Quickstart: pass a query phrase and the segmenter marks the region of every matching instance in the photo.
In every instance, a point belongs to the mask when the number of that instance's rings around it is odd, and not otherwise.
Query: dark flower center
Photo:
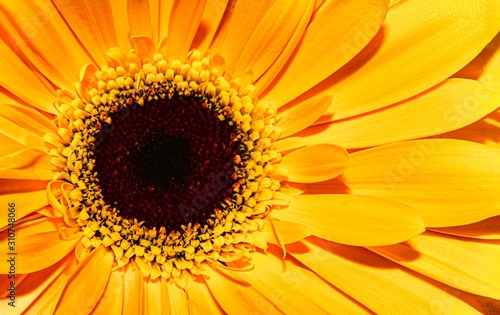
[[[181,231],[181,225],[200,223],[202,227],[227,198],[231,198],[236,181],[234,160],[240,146],[239,142],[234,140],[237,130],[225,120],[218,119],[220,114],[211,109],[202,99],[194,96],[175,96],[171,99],[152,100],[141,106],[134,104],[111,115],[112,121],[111,125],[103,124],[98,134],[94,154],[99,183],[105,202],[120,211],[120,215],[126,218],[145,222],[145,226],[149,228],[164,226],[169,231]]]

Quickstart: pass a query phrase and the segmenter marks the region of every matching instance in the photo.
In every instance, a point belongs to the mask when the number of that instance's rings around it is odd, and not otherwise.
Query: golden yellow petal
[[[345,149],[339,146],[327,144],[319,144],[299,149],[288,154],[282,158],[281,165],[286,167],[288,174],[287,176],[289,181],[307,183],[323,181],[333,178],[341,174],[350,164],[350,158]]]
[[[48,153],[41,151],[28,149],[24,149],[8,155],[0,157],[0,178],[9,179],[34,180],[51,180],[53,176],[51,157]]]
[[[446,234],[466,237],[470,238],[487,239],[500,239],[500,216],[496,216],[472,224],[452,227],[438,228],[433,228],[432,230],[437,232]]]
[[[47,185],[47,181],[16,180],[10,180],[0,179],[0,201],[5,205],[11,205],[15,204],[15,209],[16,221],[31,213],[48,205],[48,201],[45,188]],[[8,222],[7,217],[1,221],[0,227],[3,228],[7,226]]]
[[[0,156],[3,156],[28,148],[9,136],[7,136],[2,133],[0,133],[0,143],[3,143],[0,147]]]
[[[46,268],[56,263],[74,249],[79,240],[80,232],[76,229],[68,231],[75,237],[68,239],[62,239],[60,232],[61,229],[68,228],[62,219],[54,218],[41,218],[34,220],[17,224],[15,229],[16,233],[16,242],[15,246],[11,252],[16,252],[18,260],[16,266],[16,271],[20,274],[34,272]],[[9,228],[0,232],[0,244],[3,248],[8,249],[8,242]],[[9,270],[9,262],[5,259],[0,262],[1,270]]]
[[[472,295],[463,292],[447,286],[402,267],[363,248],[347,246],[330,242],[316,238],[310,238],[310,240],[288,245],[287,249],[290,254],[326,280],[373,311],[378,314],[441,314],[445,312],[452,314],[478,314],[479,305]]]
[[[360,52],[379,30],[386,15],[388,7],[387,1],[376,1],[356,0],[341,2],[331,1],[317,13],[308,26],[294,54],[278,76],[278,80],[272,84],[264,94],[264,99],[272,99],[280,105],[286,104],[308,90],[339,69]]]
[[[170,314],[187,314],[189,313],[187,301],[187,296],[185,291],[178,286],[174,281],[167,282],[168,291],[168,295],[170,302]]]
[[[125,266],[123,280],[123,303],[122,314],[127,315],[127,314],[134,315],[141,314],[143,309],[144,297],[144,293],[143,276],[138,266],[134,263],[130,263]]]
[[[189,314],[193,314],[200,315],[208,314],[212,315],[219,314],[223,314],[224,312],[210,292],[206,284],[204,279],[200,276],[195,279],[190,279],[186,288],[186,292],[188,296],[188,300]]]
[[[206,4],[205,9],[201,18],[200,24],[198,29],[193,40],[191,47],[193,49],[197,49],[201,51],[207,51],[215,36],[217,30],[224,14],[227,5],[230,0],[207,0]]]
[[[319,118],[324,114],[331,104],[332,99],[332,95],[321,95],[317,97],[314,97],[302,103],[291,106],[285,106],[280,111],[281,115],[282,115],[278,123],[282,131],[281,138],[284,138],[294,134],[310,126]],[[343,130],[349,130],[348,128]],[[329,143],[333,143],[330,140]]]
[[[500,150],[476,143],[457,140],[439,139],[430,139],[404,142],[361,151],[351,154],[352,164],[343,174],[344,179],[352,194],[373,196],[410,205],[421,213],[427,227],[443,227],[469,224],[500,214],[500,164],[498,160]]]
[[[92,0],[88,1],[84,0],[71,1],[61,0],[55,0],[54,3],[60,13],[97,64],[106,64],[106,50],[117,45],[116,33],[112,16],[111,6],[108,0]]]
[[[277,308],[262,295],[249,285],[239,282],[231,278],[219,270],[211,269],[210,272],[210,276],[205,280],[212,294],[224,311],[229,314],[248,314],[257,310],[263,314],[283,314]]]
[[[160,44],[159,50],[169,61],[177,59],[183,59],[189,51],[202,17],[204,10],[205,10],[206,0],[192,0],[190,1],[174,1],[170,15],[167,37],[163,38]]]
[[[425,231],[425,227],[421,216],[415,209],[399,203],[376,198],[352,195],[325,195],[309,195],[289,196],[290,204],[287,208],[272,211],[271,216],[280,220],[298,223],[305,225],[313,235],[335,242],[349,245],[364,246],[372,246],[394,244],[405,241]]]
[[[441,235],[437,233],[427,232],[401,244],[383,247],[374,247],[369,249],[399,264],[450,286],[475,294],[500,299],[500,285],[498,281],[500,277],[500,242],[474,241]]]
[[[450,79],[430,90],[413,98],[375,112],[327,124],[322,124],[309,128],[296,135],[304,137],[312,143],[330,143],[340,145],[346,148],[359,148],[375,146],[405,140],[415,139],[440,134],[461,128],[479,120],[496,109],[500,103],[500,94],[495,94],[491,88],[477,81],[462,79]]]
[[[123,302],[123,289],[124,291],[123,282],[123,269],[117,269],[111,271],[108,282],[104,291],[102,295],[94,309],[92,310],[92,314],[101,315],[118,314],[122,314]]]
[[[288,244],[296,242],[301,240],[311,235],[311,231],[307,227],[302,224],[298,223],[281,221],[275,221],[272,225],[269,220],[265,220],[264,225],[262,230],[255,233],[264,233],[267,242],[277,245]]]
[[[114,25],[115,30],[120,30],[122,29],[129,30],[129,24],[127,10],[127,6],[125,5],[123,0],[109,0],[110,5],[112,10]],[[116,34],[118,45],[121,48],[125,51],[130,50],[131,46],[129,39],[130,33],[128,32],[122,32],[118,31]]]
[[[130,32],[130,36],[144,36],[153,39],[153,34],[150,11],[150,4],[149,0],[127,0],[127,13]],[[122,27],[117,29],[120,30],[124,28]],[[121,4],[123,5],[123,1]]]
[[[73,85],[78,79],[78,74],[83,64],[93,63],[53,4],[45,1],[38,0],[22,2],[8,1],[1,4],[0,17],[5,23],[1,25],[6,28],[2,33],[2,37],[12,40],[31,63],[46,77],[58,87],[73,91]]]
[[[78,266],[78,268],[70,278],[64,290],[57,306],[55,314],[89,314],[101,297],[104,291],[109,279],[114,258],[112,251],[107,249],[102,245],[84,259]]]
[[[310,144],[309,143],[306,139],[298,137],[288,137],[290,138],[281,139],[277,141],[276,141],[274,145],[276,150],[279,152],[284,152],[297,149],[308,146]]]
[[[156,280],[144,279],[144,314],[159,315],[165,314],[169,312],[169,310],[162,310],[162,299],[163,299],[161,287],[161,281],[157,278]]]

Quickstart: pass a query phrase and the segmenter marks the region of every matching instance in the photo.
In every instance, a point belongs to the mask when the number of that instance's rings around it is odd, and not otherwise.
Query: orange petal
[[[79,240],[79,233],[78,229],[68,230],[75,237],[68,240],[62,239],[61,233],[61,229],[66,229],[67,227],[63,220],[55,218],[43,218],[17,224],[15,227],[16,241],[15,248],[8,251],[17,253],[18,262],[15,269],[19,273],[29,273],[44,269],[54,264],[60,260],[75,248],[76,244]],[[9,229],[0,232],[0,243],[4,248],[8,248],[8,243]],[[9,266],[7,260],[2,260],[0,263],[1,270],[9,270]]]
[[[470,238],[487,239],[500,239],[500,216],[496,216],[472,224],[452,227],[438,228],[433,228],[432,230],[437,232],[446,234],[466,237]]]
[[[308,146],[310,144],[309,143],[306,139],[298,137],[290,137],[285,139],[281,139],[275,142],[274,147],[278,152],[284,152],[297,149]]]
[[[433,139],[404,142],[352,153],[352,164],[343,174],[346,183],[353,194],[374,196],[410,205],[421,213],[427,227],[442,227],[469,224],[500,214],[500,163],[498,163],[499,150],[475,143],[457,140]]]
[[[172,281],[167,283],[168,291],[168,295],[170,302],[170,314],[188,314],[187,296],[185,291],[177,286],[175,282]]]
[[[286,104],[308,90],[339,69],[364,48],[380,28],[387,12],[388,6],[387,1],[375,1],[356,0],[352,1],[338,2],[332,1],[325,5],[315,16],[308,26],[292,57],[285,66],[275,82],[265,94],[264,98],[274,100],[280,105]]]
[[[17,141],[6,135],[2,133],[0,133],[0,143],[3,143],[0,147],[0,156],[3,156],[8,155],[14,152],[22,150],[28,148]]]
[[[425,314],[442,313],[444,309],[451,314],[476,314],[475,308],[480,309],[479,305],[473,296],[444,285],[436,281],[401,267],[363,248],[342,245],[315,238],[310,240],[292,244],[287,246],[288,251],[301,262],[332,284],[378,314]]]
[[[5,156],[0,156],[0,178],[9,179],[34,180],[51,180],[53,176],[51,158],[49,154],[42,151],[27,149],[25,149]]]
[[[418,236],[403,244],[381,247],[369,248],[373,251],[399,264],[450,286],[475,294],[500,299],[500,285],[498,281],[500,277],[500,247],[498,242],[494,243],[483,241],[473,241],[441,235],[429,232]]]
[[[277,122],[282,129],[281,138],[284,138],[294,134],[310,126],[320,117],[324,114],[331,104],[332,96],[330,95],[320,95],[322,96],[315,97],[302,103],[292,106],[287,106],[282,108],[280,120]]]
[[[193,40],[191,47],[191,49],[198,49],[201,51],[207,51],[211,43],[215,36],[217,30],[227,7],[229,0],[207,0],[206,3],[205,9],[201,18],[200,24]]]
[[[18,54],[4,42],[3,35],[0,41],[0,73],[5,74],[0,77],[0,86],[24,101],[40,109],[53,114],[57,113],[53,103],[55,96],[55,92],[44,77],[30,64],[26,64],[22,59],[23,57]],[[1,96],[11,100],[12,98],[5,95]],[[2,103],[6,103],[5,99]]]
[[[43,137],[46,133],[51,132],[57,132],[57,128],[55,124],[49,119],[44,115],[33,109],[29,107],[17,104],[5,104],[0,106],[0,116],[1,116],[22,127],[38,136]]]
[[[55,314],[89,314],[101,297],[105,289],[109,279],[114,258],[113,252],[107,249],[102,245],[86,257],[79,265],[78,268],[69,280],[63,292],[56,310]]]
[[[123,306],[122,310],[123,314],[128,315],[126,314],[134,315],[141,314],[143,309],[144,297],[143,275],[138,267],[135,263],[131,263],[127,265],[126,264],[125,268],[123,280]]]
[[[151,21],[150,9],[149,0],[127,0],[127,12],[130,31],[130,36],[145,36],[153,39],[153,33]]]
[[[0,3],[0,16],[5,23],[1,26],[6,27],[1,36],[13,41],[32,64],[46,77],[58,87],[73,91],[73,83],[77,81],[81,66],[92,62],[87,54],[55,7],[51,2],[36,0],[38,1],[15,2],[9,1]]]
[[[222,309],[217,302],[210,292],[203,278],[198,276],[197,278],[189,281],[186,290],[188,297],[189,314],[197,314],[201,315],[206,314],[214,315],[223,313]]]
[[[500,103],[500,94],[494,94],[492,89],[477,81],[461,79],[450,79],[430,90],[413,98],[378,111],[328,124],[318,125],[307,129],[297,135],[304,137],[312,143],[333,143],[348,148],[358,148],[375,146],[404,140],[415,139],[439,134],[461,128],[477,121],[496,109]]]
[[[265,238],[267,242],[277,245],[288,244],[296,242],[301,240],[311,235],[311,231],[307,227],[302,224],[298,223],[281,221],[274,221],[273,225],[269,220],[265,220],[263,229],[255,233],[263,233]]]
[[[271,216],[280,220],[304,224],[313,235],[335,242],[349,245],[364,246],[372,246],[393,244],[405,241],[425,231],[425,227],[421,216],[416,210],[405,205],[376,198],[351,195],[328,195],[309,195],[289,196],[290,204],[287,208],[272,211]]]
[[[116,30],[116,34],[118,45],[121,48],[125,51],[129,51],[131,45],[129,39],[130,33],[128,30],[130,29],[129,24],[127,10],[127,5],[125,5],[123,0],[109,0],[112,11],[115,31]]]
[[[145,279],[143,283],[144,283],[144,314],[164,314],[169,312],[169,310],[162,310],[162,301],[163,297],[162,295],[161,280],[159,279],[153,280],[149,279]]]
[[[55,0],[54,3],[59,11],[78,38],[89,52],[96,62],[101,65],[106,64],[106,54],[107,49],[117,46],[116,34],[112,14],[111,6],[108,0],[81,0],[75,1]]]
[[[347,152],[342,147],[328,144],[319,144],[299,149],[288,154],[282,158],[281,165],[285,166],[288,170],[288,180],[294,182],[300,182],[307,183],[323,181],[333,178],[341,174],[347,167],[350,163],[350,158]]]
[[[223,272],[212,268],[209,278],[205,280],[212,294],[226,313],[231,314],[249,314],[256,310],[258,310],[265,314],[283,314],[262,295],[251,286],[238,282],[224,274]]]
[[[123,300],[123,274],[124,274],[122,269],[115,269],[117,270],[112,270],[107,284],[105,290],[94,309],[92,310],[92,314],[101,314],[105,315],[112,314],[122,314]]]
[[[174,1],[169,21],[167,37],[162,39],[159,50],[171,61],[175,59],[180,59],[182,60],[186,58],[201,20],[206,4],[206,0],[193,0],[189,1]]]
[[[239,77],[250,70],[257,79],[271,66],[287,45],[304,17],[309,17],[310,13],[308,9],[311,1],[307,0],[295,1],[281,0],[277,0],[267,9],[248,39],[241,38],[245,44],[242,51],[237,54],[234,63],[234,76]],[[245,23],[246,19],[238,23]],[[225,49],[231,49],[227,45]],[[235,24],[238,21],[233,20]]]
[[[334,95],[332,110],[335,114],[335,119],[340,119],[372,111],[414,96],[434,86],[454,74],[477,56],[499,31],[500,2],[485,0],[472,2],[466,0],[451,0],[441,1],[423,0],[421,1],[405,1],[391,8],[378,39],[371,44],[354,60],[343,69],[307,93],[304,98],[322,92]]]

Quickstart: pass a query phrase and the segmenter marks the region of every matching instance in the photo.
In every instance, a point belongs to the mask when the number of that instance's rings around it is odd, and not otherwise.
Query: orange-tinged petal
[[[210,292],[203,278],[198,276],[197,278],[189,281],[186,288],[186,292],[188,296],[188,300],[189,314],[197,314],[201,315],[208,314],[222,314],[223,310],[222,309],[217,302]]]
[[[466,0],[449,0],[443,1],[421,0],[419,1],[405,1],[391,8],[378,39],[370,44],[358,57],[340,71],[306,93],[305,98],[322,92],[334,95],[331,111],[335,113],[335,119],[340,119],[372,111],[414,96],[441,82],[459,70],[472,60],[493,38],[499,30],[500,2],[488,0],[470,2]]]
[[[145,36],[153,39],[153,33],[151,20],[149,0],[127,0],[127,12],[130,31],[130,36]]]
[[[6,135],[2,133],[0,133],[0,143],[3,143],[0,147],[0,156],[3,156],[11,154],[11,153],[19,151],[26,148],[27,147],[23,145],[17,141]]]
[[[92,310],[92,314],[100,314],[104,315],[113,314],[122,314],[123,300],[123,274],[124,274],[122,269],[117,269],[111,271],[108,282],[104,291],[102,295],[94,309]]]
[[[0,202],[5,205],[14,203],[16,206],[16,220],[20,219],[29,214],[48,205],[47,195],[45,189],[47,185],[47,181],[16,180],[10,180],[0,179]],[[3,228],[8,224],[7,217],[1,220],[0,228]]]
[[[306,139],[299,137],[288,137],[290,138],[281,139],[275,142],[274,147],[278,152],[284,152],[300,148],[305,147],[309,145],[309,143]]]
[[[487,239],[500,239],[500,216],[496,216],[472,224],[452,227],[438,228],[433,228],[432,230],[437,232],[446,234],[466,237],[470,238]]]
[[[176,59],[185,59],[190,48],[201,20],[206,4],[206,0],[192,0],[190,1],[174,1],[172,8],[168,26],[168,34],[161,41],[159,50],[167,57],[169,61]]]
[[[430,90],[413,98],[375,112],[327,124],[318,125],[307,129],[297,135],[304,137],[312,143],[333,143],[348,148],[358,148],[375,146],[405,140],[415,139],[443,133],[461,128],[479,120],[496,109],[500,103],[500,94],[494,94],[491,88],[477,81],[462,79],[450,79]]]
[[[198,49],[201,51],[207,51],[211,43],[215,36],[217,30],[227,7],[229,0],[207,0],[206,4],[205,9],[201,18],[200,24],[193,40],[191,47],[191,49]]]
[[[127,10],[127,5],[125,5],[123,0],[109,0],[111,7],[112,11],[115,30],[117,30],[116,35],[118,44],[118,48],[119,47],[125,50],[123,51],[128,51],[131,47],[129,39],[130,33],[129,31],[119,31],[122,30],[129,30],[129,24]]]
[[[245,41],[245,45],[241,53],[236,56],[235,62],[234,75],[239,78],[248,71],[252,72],[255,78],[259,78],[274,62],[289,42],[304,16],[309,16],[308,8],[311,1],[307,0],[294,1],[282,0],[277,0],[270,6],[254,29],[249,38]],[[238,23],[243,23],[246,21],[241,21]]]
[[[55,314],[89,314],[96,304],[102,295],[105,289],[109,279],[114,258],[113,252],[107,249],[102,245],[86,257],[79,265],[78,268],[69,280],[58,303]]]
[[[155,54],[156,50],[155,44],[154,44],[152,39],[150,37],[144,36],[135,35],[130,37],[130,40],[135,50],[140,58],[146,61],[152,62],[153,60],[153,55]]]
[[[38,150],[24,149],[8,155],[0,157],[0,178],[9,179],[34,180],[51,180],[53,176],[52,168],[51,157],[48,153]]]
[[[149,279],[145,279],[144,284],[144,314],[159,315],[164,314],[169,312],[169,310],[162,310],[162,299],[161,280],[159,279],[153,280]]]
[[[287,137],[296,133],[310,126],[319,118],[324,114],[331,104],[332,96],[330,95],[320,95],[302,103],[282,108],[280,120],[277,122],[281,128],[281,138]]]
[[[264,223],[263,229],[255,233],[263,233],[265,238],[267,242],[277,245],[288,244],[296,242],[301,240],[311,235],[311,231],[307,227],[302,224],[298,223],[282,221],[274,221],[272,225],[269,220],[265,220]]]
[[[168,291],[168,295],[170,302],[170,314],[188,314],[187,294],[186,294],[185,290],[178,287],[174,281],[167,282]]]
[[[61,14],[72,30],[97,63],[103,65],[106,63],[106,54],[107,49],[117,46],[117,42],[115,28],[112,13],[111,6],[108,0],[81,0],[75,1],[55,0],[54,3]]]
[[[49,132],[57,132],[56,125],[49,119],[44,115],[33,109],[29,107],[17,104],[4,104],[0,106],[0,116],[1,116],[22,127],[41,137]]]
[[[123,304],[122,311],[124,315],[128,314],[133,315],[140,314],[143,309],[144,290],[143,281],[143,276],[138,266],[134,263],[130,263],[125,266],[123,281]]]
[[[350,158],[348,153],[342,147],[328,144],[319,144],[299,149],[288,154],[281,159],[281,164],[287,168],[288,172],[287,176],[289,181],[307,183],[323,181],[333,178],[341,174],[347,167],[350,163]]]
[[[493,298],[500,299],[500,270],[499,266],[500,260],[500,247],[498,242],[494,243],[485,241],[474,241],[427,232],[401,244],[383,247],[374,247],[369,249],[403,266],[453,287],[472,293]]]
[[[445,311],[451,314],[479,314],[476,309],[480,309],[479,303],[472,296],[447,286],[401,267],[363,248],[342,245],[315,238],[286,246],[288,252],[323,278],[373,311],[378,314],[440,314]]]
[[[226,313],[229,314],[248,314],[256,311],[262,314],[283,314],[276,307],[250,285],[236,281],[225,274],[221,271],[214,269],[210,270],[210,276],[205,280],[212,294]],[[231,292],[231,298],[228,298],[227,292]]]
[[[0,40],[0,74],[0,86],[24,101],[40,109],[53,114],[57,112],[52,104],[55,98],[55,92],[44,77],[42,77],[38,71],[33,69],[33,65],[27,64],[22,59],[12,48],[6,45],[3,36]],[[12,98],[3,93],[2,98],[10,99]],[[4,99],[2,103],[7,101]]]
[[[352,194],[373,196],[407,204],[418,210],[422,215],[427,227],[442,227],[469,224],[500,214],[500,167],[499,158],[500,150],[475,143],[457,140],[438,139],[403,142],[362,151],[351,154],[353,163],[342,175]]]
[[[14,1],[1,2],[0,7],[0,17],[4,21],[2,25],[5,29],[1,36],[12,40],[31,63],[46,77],[58,87],[68,90],[73,90],[73,83],[77,81],[79,72],[83,64],[93,63],[53,4],[47,1],[38,0],[18,2]]]
[[[302,294],[301,290],[291,289],[290,282],[283,273],[284,269],[281,260],[270,258],[258,253],[253,253],[252,258],[256,261],[255,268],[249,272],[228,272],[234,277],[240,279],[249,283],[255,290],[261,294],[278,308],[285,314],[304,314],[308,312],[312,314],[327,314],[319,306]],[[314,285],[312,283],[308,285]]]
[[[371,0],[339,1],[332,1],[315,14],[315,17],[308,26],[294,54],[278,76],[278,78],[265,93],[264,98],[275,100],[279,105],[283,105],[294,99],[320,82],[342,67],[360,51],[364,48],[380,28],[388,10],[388,1]]]
[[[44,269],[54,264],[65,256],[74,248],[79,240],[78,236],[68,240],[63,240],[59,230],[67,228],[63,220],[55,218],[42,218],[35,220],[17,224],[15,228],[16,234],[16,242],[14,251],[17,253],[18,261],[16,267],[17,273],[29,273]],[[8,228],[0,233],[0,243],[6,250],[8,247]],[[1,270],[8,270],[9,267],[6,259],[0,262]],[[70,231],[75,236],[79,235],[78,228]]]
[[[352,195],[309,195],[289,196],[290,204],[287,208],[272,211],[271,216],[280,220],[298,223],[305,225],[313,235],[335,242],[349,245],[364,246],[372,246],[393,244],[405,241],[425,231],[425,227],[421,216],[416,210],[408,206],[398,203],[376,198]]]
[[[21,126],[4,117],[0,115],[0,124],[3,126],[0,130],[0,134],[6,136],[24,146],[30,148],[41,150],[46,150],[45,143],[42,137],[33,133],[25,128],[25,126]]]
[[[53,265],[47,268],[27,275],[20,281],[20,275],[16,275],[7,282],[4,290],[9,289],[11,281],[16,283],[15,288],[15,309],[7,303],[12,301],[7,297],[0,298],[0,310],[1,314],[15,314],[11,311],[15,310],[16,314],[21,314],[54,280],[63,270],[66,266],[67,258],[65,258]]]

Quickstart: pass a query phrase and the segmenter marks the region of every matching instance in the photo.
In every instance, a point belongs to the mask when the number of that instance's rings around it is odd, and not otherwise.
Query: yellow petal
[[[144,36],[153,39],[153,33],[152,28],[150,11],[149,0],[127,0],[127,12],[130,31],[130,36]]]
[[[110,3],[106,0],[92,0],[88,1],[84,0],[73,1],[59,0],[55,0],[54,3],[57,8],[78,38],[94,59],[97,64],[106,64],[106,54],[107,49],[117,46],[116,36]]]
[[[229,1],[230,0],[207,0],[206,3],[205,9],[201,18],[200,24],[198,29],[193,40],[191,47],[193,49],[198,49],[201,51],[207,51],[209,46],[214,38],[219,25],[225,12],[226,7]]]
[[[108,282],[114,257],[112,251],[107,249],[102,245],[85,258],[79,265],[76,271],[69,280],[64,290],[56,310],[55,314],[89,314],[102,295]]]
[[[116,34],[118,45],[118,47],[122,48],[124,51],[128,51],[131,47],[129,39],[130,33],[131,32],[121,31],[118,30],[129,30],[129,24],[127,10],[127,6],[125,5],[123,0],[109,0],[112,11],[115,31],[117,30]]]
[[[22,150],[28,148],[17,141],[6,135],[2,133],[0,133],[0,143],[3,143],[0,147],[0,156],[2,156],[10,154],[14,152]]]
[[[195,314],[199,315],[208,314],[222,314],[223,312],[222,308],[219,305],[210,292],[203,278],[198,276],[197,278],[189,281],[186,290],[188,297],[189,314]]]
[[[286,246],[288,251],[301,262],[332,284],[378,314],[441,314],[445,312],[452,314],[480,314],[473,308],[481,308],[472,296],[447,286],[401,267],[363,248],[342,245],[315,238]]]
[[[335,242],[349,245],[364,246],[372,246],[393,244],[402,242],[425,231],[424,223],[419,213],[414,209],[405,205],[376,198],[351,195],[328,195],[309,195],[289,196],[290,204],[287,208],[272,211],[271,216],[280,220],[298,223],[305,225],[313,235]]]
[[[29,107],[17,104],[5,104],[0,106],[0,116],[1,116],[20,126],[24,127],[27,130],[41,137],[50,132],[57,132],[56,125],[49,119],[44,115],[33,109]]]
[[[79,240],[79,236],[68,240],[62,240],[60,233],[60,229],[68,228],[62,219],[52,218],[43,218],[17,224],[15,228],[16,245],[10,252],[16,252],[18,260],[16,266],[17,273],[29,273],[44,269],[54,264],[60,260],[75,248],[76,244]],[[9,229],[0,232],[0,243],[6,250],[8,247],[8,241]],[[6,259],[0,262],[1,270],[9,270],[9,264]],[[70,231],[76,236],[78,236],[78,229]]]
[[[309,145],[309,143],[306,139],[298,137],[290,137],[285,139],[281,139],[275,142],[274,147],[278,152],[284,152],[301,148]]]
[[[282,158],[281,165],[285,166],[288,170],[288,180],[294,182],[300,182],[307,183],[327,180],[335,177],[341,174],[347,167],[350,163],[350,158],[348,153],[342,147],[328,144],[320,144],[299,149],[288,154]]]
[[[375,146],[405,140],[415,139],[443,133],[461,128],[477,121],[496,109],[500,103],[500,94],[494,94],[491,88],[477,81],[461,79],[450,79],[430,90],[413,98],[378,111],[328,124],[322,124],[309,128],[296,135],[304,137],[312,143],[333,143],[348,148],[358,148]]]
[[[442,227],[469,224],[500,214],[500,175],[499,150],[475,143],[457,140],[431,139],[404,142],[361,151],[352,154],[352,164],[343,174],[346,183],[353,194],[373,196],[407,204],[418,210],[423,217],[427,227]]]
[[[472,224],[452,227],[438,228],[431,229],[435,231],[446,234],[467,237],[471,238],[486,239],[500,239],[500,216],[496,216]]]
[[[302,224],[298,223],[281,221],[275,221],[273,225],[269,220],[265,220],[263,229],[255,233],[263,233],[266,238],[267,242],[277,245],[281,245],[281,240],[285,244],[293,243],[301,240],[311,235],[311,231],[307,227]]]
[[[112,270],[107,284],[105,290],[94,309],[92,310],[92,314],[100,314],[104,315],[113,314],[122,314],[123,302],[123,274],[124,274],[122,269],[115,269],[117,270]]]
[[[259,312],[263,314],[283,314],[262,295],[253,288],[247,284],[242,283],[230,278],[221,271],[214,269],[212,269],[209,277],[206,282],[212,294],[219,304],[227,314],[249,314],[257,310]]]
[[[190,48],[195,35],[200,23],[206,3],[206,0],[192,0],[190,1],[174,1],[168,25],[168,33],[166,39],[164,38],[160,44],[160,51],[167,57],[169,61],[176,59],[185,59]]]
[[[500,260],[500,248],[499,243],[489,243],[485,241],[471,241],[430,232],[417,236],[406,243],[383,247],[374,247],[369,249],[399,264],[450,286],[475,294],[500,299],[500,270],[499,266]]]
[[[137,315],[142,313],[144,300],[144,295],[143,276],[138,266],[134,263],[130,263],[125,266],[123,281],[123,308],[122,310],[123,314]]]
[[[36,180],[51,180],[53,176],[51,158],[49,154],[42,151],[27,149],[26,149],[4,156],[0,156],[0,178],[9,179]]]
[[[240,77],[248,71],[252,72],[255,78],[259,78],[274,62],[286,46],[292,37],[304,16],[309,16],[308,8],[311,5],[309,0],[292,1],[284,0],[276,0],[265,12],[248,39],[243,39],[245,44],[243,50],[236,56],[234,74],[236,77]],[[227,45],[225,49],[231,49]],[[244,23],[246,19],[239,22]]]
[[[317,305],[302,294],[301,290],[291,290],[290,285],[290,280],[286,279],[283,273],[283,266],[281,261],[275,258],[263,257],[263,254],[254,253],[251,258],[256,260],[255,269],[249,272],[228,272],[233,276],[248,282],[254,289],[265,297],[285,314],[304,314],[308,312],[312,314],[327,314]]]
[[[31,213],[48,205],[48,201],[45,187],[49,184],[45,181],[17,180],[10,180],[0,179],[0,202],[5,205],[15,204],[15,209],[16,221]],[[0,221],[1,228],[6,227],[8,222],[6,218]]]
[[[51,2],[38,0],[22,2],[10,1],[0,3],[0,18],[5,22],[1,25],[6,28],[2,33],[2,37],[11,39],[31,63],[46,77],[58,87],[73,91],[73,83],[77,81],[80,69],[84,64],[93,63],[55,7]]]
[[[53,265],[47,268],[27,275],[20,282],[20,274],[14,276],[16,278],[9,278],[4,287],[6,290],[10,288],[10,282],[12,281],[16,283],[15,288],[15,309],[7,304],[12,301],[7,297],[0,298],[0,314],[13,314],[13,310],[20,314],[46,289],[63,270],[66,266],[67,257]]]
[[[423,0],[419,1],[404,1],[391,8],[378,39],[370,44],[359,56],[339,72],[306,93],[305,97],[322,92],[334,95],[331,111],[335,112],[335,119],[340,119],[372,111],[395,103],[416,95],[443,81],[469,63],[489,43],[499,30],[500,2],[485,0],[471,2],[467,0],[448,0],[442,1]]]
[[[34,66],[25,64],[19,55],[5,43],[3,36],[0,40],[0,73],[5,74],[0,77],[0,86],[24,101],[40,109],[53,114],[57,112],[52,104],[55,98],[55,92],[44,77],[36,70],[29,67]],[[3,95],[6,99],[13,99],[11,97]],[[4,91],[2,94],[6,94]]]
[[[168,295],[170,302],[170,314],[188,314],[187,296],[185,291],[177,286],[174,281],[167,282],[168,291]]]
[[[320,95],[322,96],[315,97],[304,102],[293,106],[287,106],[282,108],[280,120],[277,122],[282,129],[281,138],[284,138],[294,134],[310,126],[320,117],[324,114],[329,107],[332,99],[331,95]]]
[[[294,54],[278,76],[278,80],[271,85],[270,90],[266,91],[264,98],[275,100],[279,105],[283,105],[299,96],[339,69],[364,48],[380,28],[387,12],[388,6],[387,1],[376,1],[357,0],[341,2],[331,1],[319,12],[308,26]]]
[[[137,36],[132,36],[131,35],[130,40],[135,50],[140,58],[146,61],[152,62],[153,60],[153,56],[156,52],[156,48],[151,38],[146,36],[142,36],[136,35]]]
[[[144,284],[144,314],[159,315],[167,313],[170,310],[162,310],[162,300],[163,299],[161,287],[161,283],[160,279],[153,280],[149,279],[145,279]]]

